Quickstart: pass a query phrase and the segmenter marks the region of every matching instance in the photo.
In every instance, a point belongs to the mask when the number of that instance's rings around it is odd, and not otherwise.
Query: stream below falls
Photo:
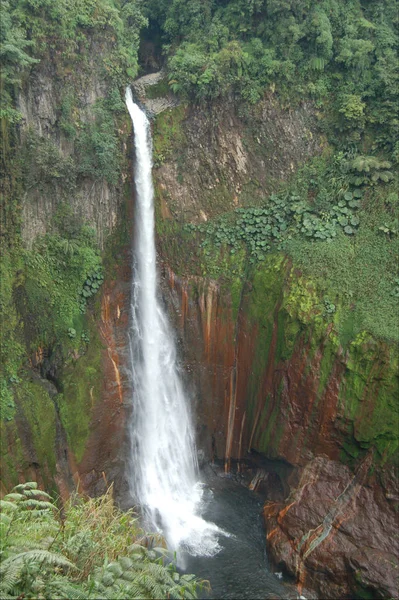
[[[219,553],[213,556],[192,556],[188,554],[180,555],[180,560],[184,565],[184,572],[193,573],[198,577],[210,581],[211,593],[202,592],[201,597],[212,599],[251,600],[264,599],[295,599],[299,597],[294,586],[281,580],[271,571],[266,555],[265,532],[263,526],[261,513],[264,501],[263,497],[251,491],[236,479],[219,474],[208,465],[201,473],[201,478],[205,485],[203,518],[214,523],[221,529],[228,533],[231,537],[221,536],[218,541],[221,547]]]

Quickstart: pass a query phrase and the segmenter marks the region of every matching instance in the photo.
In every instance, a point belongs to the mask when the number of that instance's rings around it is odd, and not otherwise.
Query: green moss
[[[24,380],[18,387],[16,391],[16,400],[22,416],[26,420],[29,425],[28,438],[31,438],[33,448],[39,465],[44,478],[49,477],[48,484],[51,482],[51,478],[55,473],[56,466],[55,455],[56,431],[56,415],[54,403],[48,393],[40,383],[34,381]]]
[[[25,460],[22,446],[15,419],[8,422],[0,419],[0,429],[1,469],[1,481],[7,491],[19,483],[19,479],[18,466],[25,465]]]
[[[169,84],[166,78],[164,78],[154,85],[147,86],[145,91],[147,99],[154,99],[161,98],[167,96],[170,92]]]
[[[62,393],[57,398],[61,421],[66,431],[69,446],[73,452],[78,462],[82,460],[90,430],[90,424],[93,405],[99,400],[103,382],[103,376],[101,360],[102,346],[94,319],[89,321],[89,331],[90,343],[85,354],[65,367],[62,374]]]
[[[232,277],[229,288],[230,292],[232,312],[232,318],[236,323],[237,319],[241,302],[245,280],[243,277]]]
[[[337,357],[337,353],[338,347],[335,340],[334,336],[329,335],[322,347],[322,358],[320,363],[319,372],[319,381],[316,399],[315,403],[315,407],[317,407],[318,400],[322,397],[331,374],[332,369],[335,361]]]
[[[397,449],[399,437],[399,410],[397,399],[399,395],[398,360],[396,349],[374,340],[369,336],[362,334],[349,347],[349,353],[346,370],[340,392],[340,400],[345,417],[351,420],[354,424],[353,437],[362,448],[373,446],[377,449],[380,459],[384,462],[391,459]]]
[[[115,266],[122,264],[125,260],[125,250],[130,247],[132,234],[132,217],[130,213],[131,209],[131,199],[133,194],[132,185],[129,181],[124,185],[123,196],[123,200],[120,205],[118,219],[118,223],[106,240],[105,249],[103,257],[104,268],[106,275],[112,278],[114,274]]]
[[[18,381],[18,374],[23,362],[25,351],[23,344],[21,342],[21,330],[13,295],[14,287],[19,278],[18,273],[22,263],[19,257],[13,255],[9,252],[4,252],[0,262],[0,311],[2,314],[0,330],[0,417],[8,420],[13,417],[15,409],[14,400],[14,388]]]
[[[265,368],[268,363],[276,311],[282,300],[287,268],[282,255],[268,255],[265,260],[255,270],[244,303],[245,311],[250,325],[256,330],[255,339],[254,359],[252,365],[252,370],[247,392],[247,406],[250,430],[253,426],[257,411],[257,402]],[[260,448],[264,450],[267,447],[262,445],[268,437],[268,433],[262,435]],[[256,426],[255,439],[259,438],[259,421]],[[262,411],[268,409],[266,400]]]
[[[173,153],[177,160],[177,155],[181,153],[185,138],[184,132],[182,127],[182,123],[186,116],[187,108],[183,104],[166,110],[158,114],[154,120],[153,133],[153,158],[155,167],[160,165]]]
[[[223,181],[219,183],[211,190],[204,189],[202,198],[201,199],[201,205],[208,217],[213,218],[225,212],[230,209],[232,201],[232,193],[227,184]]]

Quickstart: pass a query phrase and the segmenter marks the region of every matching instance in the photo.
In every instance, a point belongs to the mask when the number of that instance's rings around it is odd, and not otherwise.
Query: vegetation
[[[87,225],[73,212],[86,182],[121,187],[121,172],[127,158],[121,154],[121,129],[125,115],[123,87],[138,71],[137,55],[140,28],[147,23],[136,0],[121,3],[107,0],[65,0],[55,3],[50,0],[1,0],[1,54],[2,68],[0,84],[1,124],[0,169],[2,174],[0,251],[2,255],[0,301],[3,318],[1,328],[0,407],[2,419],[9,420],[14,416],[14,398],[29,373],[29,364],[38,357],[42,376],[55,371],[71,353],[85,354],[89,342],[88,325],[85,313],[90,300],[101,286],[104,276],[97,231]],[[21,115],[18,110],[19,93],[43,75],[54,82],[48,99],[55,112],[55,122],[45,124],[53,130],[43,132],[34,121],[17,130]],[[55,217],[46,226],[46,235],[36,237],[31,248],[21,242],[22,205],[35,204],[38,197],[43,197],[55,207]],[[84,94],[88,81],[97,88],[95,102]]]
[[[321,294],[327,298],[330,308],[325,307],[326,318],[331,312],[331,308],[339,299],[345,310],[342,327],[348,328],[348,320],[352,322],[352,336],[365,329],[377,337],[395,341],[399,339],[396,315],[396,281],[398,274],[399,237],[398,232],[399,200],[396,191],[396,182],[387,177],[387,183],[380,182],[375,186],[369,181],[360,180],[352,166],[353,159],[337,154],[332,162],[331,156],[315,159],[300,170],[294,179],[281,192],[257,202],[256,206],[235,209],[200,225],[186,224],[185,231],[194,233],[199,244],[198,260],[208,266],[215,261],[223,263],[223,249],[238,257],[245,250],[248,262],[253,265],[265,259],[268,253],[283,252],[291,257],[297,267],[317,284]]]
[[[249,263],[255,265],[271,252],[285,252],[308,277],[316,282],[329,304],[324,310],[327,319],[336,303],[344,303],[340,317],[346,340],[349,324],[352,335],[364,328],[375,336],[394,341],[399,340],[395,303],[398,246],[399,210],[395,169],[398,162],[398,71],[396,26],[399,18],[393,0],[380,0],[371,3],[364,0],[330,0],[301,2],[265,0],[149,1],[144,6],[153,31],[156,24],[161,30],[170,89],[184,100],[203,104],[223,98],[235,101],[239,114],[252,115],[250,106],[273,94],[281,106],[290,107],[304,100],[311,101],[318,114],[320,126],[330,145],[322,158],[314,159],[276,193],[267,198],[246,200],[245,205],[231,212],[224,212],[232,203],[227,199],[219,215],[200,225],[188,224],[184,230],[193,234],[200,245],[198,260],[202,265],[202,273],[222,278],[226,254],[230,254],[229,271],[235,255],[240,257],[235,266],[240,272],[242,251],[247,253]],[[155,128],[155,146],[168,137],[167,119],[162,118],[162,133]],[[170,132],[176,123],[171,119]]]
[[[146,19],[142,16],[138,2],[131,0],[122,3],[109,0],[61,0],[55,3],[50,0],[1,0],[1,40],[2,44],[1,57],[5,65],[1,81],[1,93],[2,117],[17,117],[13,104],[15,94],[30,66],[38,62],[52,51],[62,55],[62,61],[69,64],[76,62],[83,68],[82,61],[91,62],[97,58],[89,52],[96,43],[99,55],[97,59],[104,60],[102,76],[118,85],[122,85],[136,75],[138,69],[137,56],[140,29],[146,24]],[[104,53],[103,44],[107,40],[112,40],[112,50]]]
[[[247,277],[256,283],[256,274],[272,259],[280,262],[287,255],[302,275],[289,309],[309,314],[308,304],[323,326],[334,324],[333,334],[344,348],[365,331],[386,341],[398,340],[396,301],[399,294],[398,251],[398,200],[395,170],[399,157],[397,107],[397,12],[394,0],[303,0],[58,0],[0,0],[1,20],[0,36],[2,69],[0,81],[1,123],[0,168],[2,176],[0,308],[4,316],[0,330],[0,406],[2,420],[12,427],[16,401],[30,424],[49,414],[48,429],[37,427],[33,445],[44,462],[55,442],[55,410],[66,431],[68,442],[78,461],[82,458],[89,429],[92,404],[100,390],[100,347],[87,313],[104,279],[103,259],[94,230],[74,215],[81,190],[87,185],[105,186],[122,194],[122,176],[127,159],[123,145],[128,131],[123,96],[124,86],[139,73],[137,55],[140,34],[149,22],[151,32],[161,31],[167,78],[150,90],[155,97],[171,88],[185,103],[158,116],[154,126],[154,162],[156,167],[174,157],[179,181],[183,181],[186,165],[184,122],[188,103],[234,102],[238,114],[250,116],[269,95],[286,109],[302,101],[311,102],[326,139],[324,155],[311,161],[269,197],[249,199],[244,206],[183,230],[177,222],[164,223],[160,242],[167,252],[174,251],[192,273],[218,278],[231,292],[233,312],[236,317]],[[49,119],[45,133],[31,123],[20,127],[19,93],[31,88],[40,74],[55,84],[50,94],[54,120]],[[118,563],[122,554],[112,554],[110,573],[100,561],[79,580],[80,560],[60,544],[60,553],[75,567],[59,564],[58,578],[71,577],[70,585],[94,594],[124,566]],[[38,236],[28,248],[21,240],[22,208],[39,197],[50,198],[57,211],[44,236]],[[28,377],[37,356],[42,376],[57,377],[70,356],[80,355],[77,369],[64,369],[56,402]],[[204,189],[204,202],[215,202],[207,214],[209,218],[231,206],[231,194],[226,181],[218,182],[218,195]],[[43,593],[56,575],[49,566],[40,589],[29,594]],[[44,522],[56,524],[51,511],[39,516]],[[29,581],[29,572],[18,558],[23,580]],[[19,522],[32,526],[18,516],[9,531],[10,535]],[[52,546],[42,549],[53,552],[60,542],[61,532]],[[313,293],[297,289],[312,281]],[[20,579],[12,593],[24,593]],[[116,259],[109,250],[108,262],[111,266]],[[198,253],[181,252],[182,245]],[[268,309],[262,304],[257,319]],[[140,549],[145,564],[149,556]],[[42,446],[39,437],[49,441]]]
[[[52,232],[38,238],[31,250],[19,247],[6,254],[1,264],[2,282],[0,293],[0,305],[9,318],[0,329],[1,351],[1,385],[0,394],[2,418],[10,418],[13,413],[13,392],[21,382],[21,371],[29,355],[40,349],[48,355],[60,354],[65,357],[75,348],[84,353],[88,340],[84,315],[88,301],[99,289],[103,281],[102,262],[93,231],[90,227],[80,224],[68,205],[60,205],[53,223]]]
[[[267,92],[276,91],[290,104],[307,97],[313,98],[319,107],[325,111],[326,125],[331,139],[338,139],[343,135],[348,140],[388,152],[392,159],[397,159],[397,87],[398,83],[396,26],[399,18],[394,0],[379,0],[373,3],[362,0],[330,0],[297,2],[293,0],[282,2],[275,0],[186,0],[148,0],[146,7],[150,22],[157,22],[163,32],[164,50],[168,58],[169,83],[172,90],[182,96],[201,101],[234,95],[250,103],[257,103]]]
[[[132,511],[122,512],[115,507],[112,496],[112,488],[102,497],[95,499],[84,499],[76,495],[59,509],[50,496],[38,488],[36,482],[29,482],[17,486],[1,500],[0,540],[0,594],[3,599],[22,597],[27,598],[93,599],[146,598],[150,599],[173,598],[197,598],[197,591],[207,584],[191,575],[180,575],[164,547],[155,547],[163,541],[157,536],[149,535],[139,528],[137,517]]]

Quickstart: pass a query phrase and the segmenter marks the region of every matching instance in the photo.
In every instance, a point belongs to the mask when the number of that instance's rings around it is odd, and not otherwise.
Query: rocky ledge
[[[178,98],[171,93],[167,87],[165,91],[166,79],[166,75],[162,70],[158,72],[148,74],[137,79],[132,83],[132,87],[135,98],[144,106],[148,115],[152,117],[170,108],[176,107],[179,103]],[[148,92],[151,87],[153,92]],[[155,90],[159,85],[159,91]]]

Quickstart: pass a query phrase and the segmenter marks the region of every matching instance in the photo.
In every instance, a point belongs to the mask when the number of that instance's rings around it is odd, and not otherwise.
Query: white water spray
[[[200,515],[203,489],[197,478],[198,468],[193,428],[188,403],[178,371],[173,336],[167,319],[158,299],[154,229],[154,217],[152,171],[152,149],[149,123],[145,114],[133,101],[129,87],[126,91],[126,103],[133,122],[136,163],[135,170],[136,204],[134,253],[135,257],[132,296],[132,325],[131,340],[133,384],[132,467],[132,484],[136,498],[143,508],[150,525],[163,532],[172,550],[182,548],[195,555],[213,555],[219,550],[218,533],[222,533],[214,524],[206,522]]]

